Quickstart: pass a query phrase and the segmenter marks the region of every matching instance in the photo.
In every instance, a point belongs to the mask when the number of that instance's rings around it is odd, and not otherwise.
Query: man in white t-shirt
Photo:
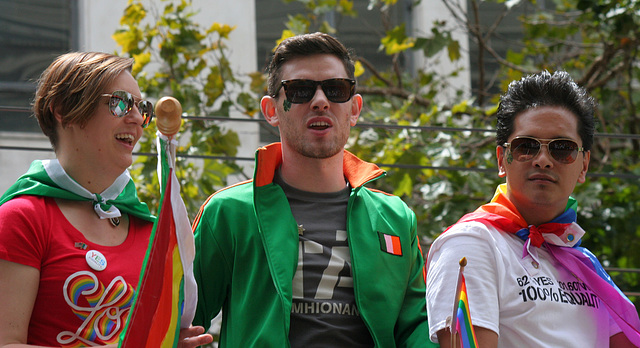
[[[431,340],[446,348],[452,344],[449,325],[453,308],[459,261],[464,256],[468,261],[464,273],[472,323],[479,347],[633,347],[640,344],[640,322],[636,309],[613,283],[593,254],[578,245],[584,232],[576,222],[577,202],[570,196],[577,183],[583,183],[588,169],[593,138],[595,101],[564,72],[549,73],[545,71],[511,83],[506,93],[502,96],[497,114],[497,157],[500,176],[506,178],[506,183],[499,186],[491,202],[468,214],[437,238],[431,246],[427,261],[427,304]]]

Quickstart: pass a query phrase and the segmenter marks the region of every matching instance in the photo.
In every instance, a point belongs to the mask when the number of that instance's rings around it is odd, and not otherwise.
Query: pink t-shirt
[[[29,325],[28,344],[69,347],[109,344],[117,342],[128,315],[152,229],[152,223],[131,216],[128,236],[124,242],[117,246],[101,246],[88,241],[81,232],[72,226],[59,209],[53,198],[33,196],[19,196],[0,206],[0,259],[33,267],[40,270],[40,285]],[[98,264],[106,263],[104,270],[97,270],[89,266],[87,254]]]

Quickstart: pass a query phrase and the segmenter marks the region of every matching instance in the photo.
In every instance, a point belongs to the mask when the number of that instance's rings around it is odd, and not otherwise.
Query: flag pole
[[[182,107],[180,103],[176,98],[169,96],[164,96],[156,102],[155,112],[157,116],[156,123],[158,131],[167,138],[166,145],[167,150],[165,154],[169,157],[167,161],[171,170],[171,177],[165,173],[170,171],[164,171],[162,176],[165,181],[173,180],[173,185],[177,190],[172,199],[175,223],[178,227],[175,227],[183,233],[176,232],[178,247],[184,273],[184,305],[182,309],[182,315],[180,319],[180,327],[185,328],[189,327],[195,315],[195,308],[197,296],[197,287],[193,273],[193,262],[195,255],[195,246],[187,211],[179,192],[180,185],[176,177],[175,170],[177,141],[174,138],[180,129],[182,122]],[[166,187],[166,182],[162,182],[161,188]]]
[[[456,289],[451,319],[450,323],[451,341],[451,348],[456,347],[455,343],[458,334],[457,329],[457,317],[458,305],[462,284],[462,276],[464,268],[467,264],[467,260],[465,256],[459,260],[459,268],[456,285]]]
[[[159,132],[167,138],[165,149],[165,155],[168,156],[167,160],[169,168],[174,168],[176,159],[175,156],[175,150],[176,146],[172,146],[172,141],[180,128],[182,120],[182,107],[179,101],[173,97],[169,96],[164,96],[156,104],[155,110],[156,116],[156,126]],[[158,167],[158,173],[162,173],[160,176],[160,185],[162,191],[166,186],[167,175],[168,171],[162,171],[162,164],[161,158],[159,158]],[[159,150],[159,154],[163,153]]]

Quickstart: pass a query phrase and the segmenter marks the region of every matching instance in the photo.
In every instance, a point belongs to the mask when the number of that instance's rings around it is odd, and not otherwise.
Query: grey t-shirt
[[[349,250],[346,229],[346,219],[347,205],[351,189],[346,183],[344,189],[334,193],[315,193],[298,190],[286,184],[282,179],[278,170],[273,181],[282,187],[289,201],[293,215],[299,225],[299,250],[298,265],[293,281],[293,296],[289,339],[292,347],[373,347],[373,341],[369,332],[361,318],[355,302]]]

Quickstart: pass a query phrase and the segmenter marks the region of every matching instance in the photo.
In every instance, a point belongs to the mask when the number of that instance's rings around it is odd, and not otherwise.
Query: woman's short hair
[[[99,52],[72,52],[58,56],[40,76],[33,104],[34,114],[43,132],[49,139],[55,151],[58,140],[55,112],[61,115],[61,126],[65,127],[70,124],[77,124],[83,127],[94,115],[102,94],[113,92],[105,90],[124,71],[131,71],[133,64],[133,59],[120,57],[111,54]]]

